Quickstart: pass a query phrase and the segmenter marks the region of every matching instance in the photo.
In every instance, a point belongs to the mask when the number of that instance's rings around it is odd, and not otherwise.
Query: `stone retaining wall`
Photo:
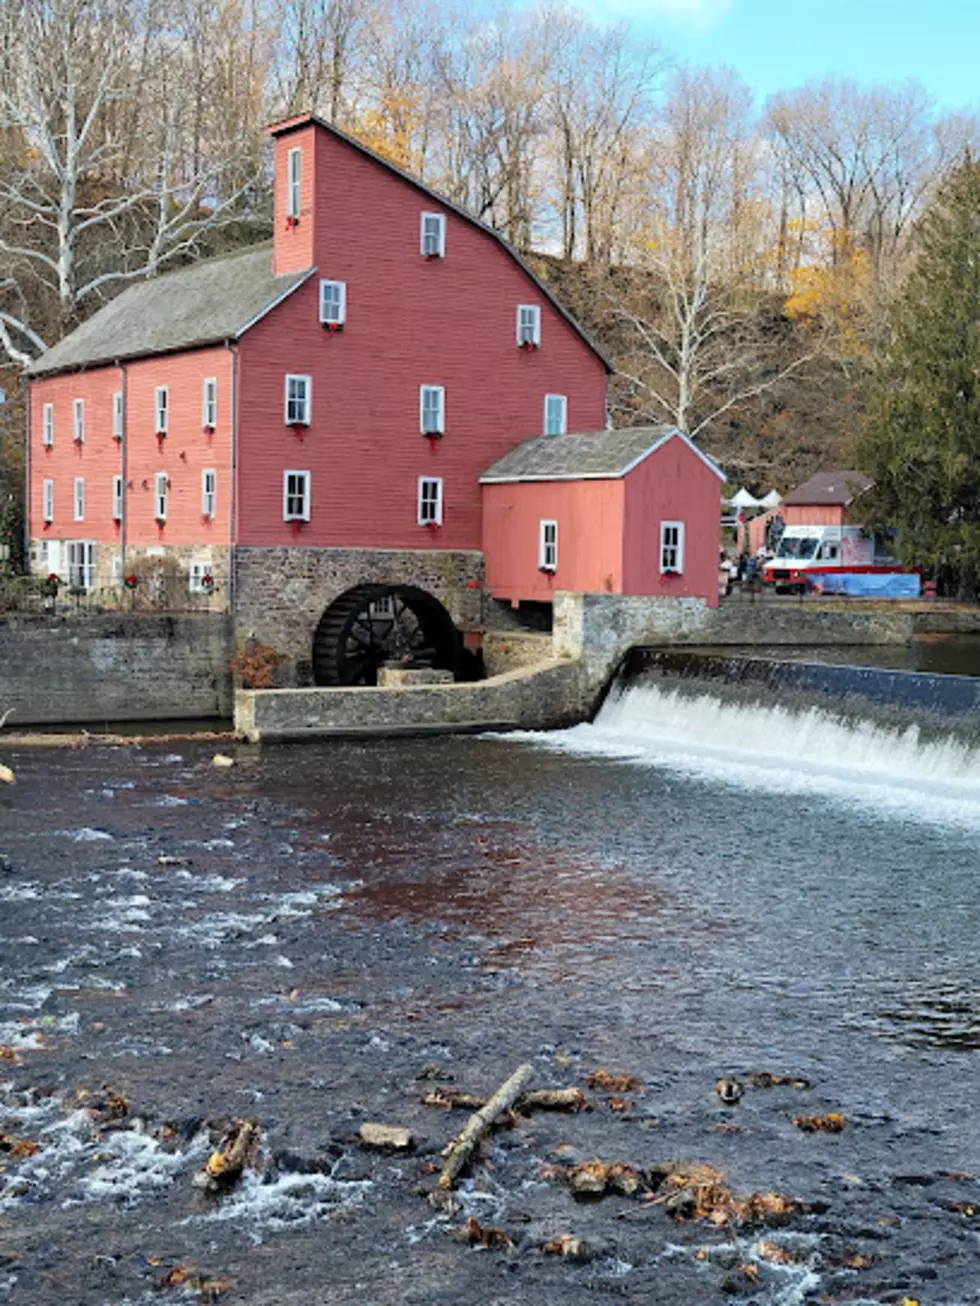
[[[252,742],[405,733],[416,734],[514,728],[547,728],[573,723],[581,718],[582,688],[580,667],[572,662],[551,660],[533,668],[512,671],[480,682],[378,689],[373,688],[237,691],[235,698],[235,729]]]
[[[135,615],[75,614],[65,618],[17,614],[0,617],[0,714],[12,707],[11,729],[42,724],[90,723],[228,717],[232,710],[229,662],[233,645],[230,618],[223,614]]]

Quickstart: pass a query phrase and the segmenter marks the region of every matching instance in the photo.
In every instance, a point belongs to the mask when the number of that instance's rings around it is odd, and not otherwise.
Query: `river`
[[[0,1294],[16,1306],[130,1306],[213,1299],[256,1306],[326,1303],[582,1304],[604,1301],[709,1306],[738,1296],[758,1303],[915,1301],[941,1306],[979,1301],[980,1131],[973,1117],[980,1030],[980,784],[969,749],[938,770],[909,739],[899,768],[887,737],[861,747],[844,730],[814,754],[793,714],[732,728],[731,706],[705,695],[674,705],[671,725],[642,683],[611,699],[595,724],[561,734],[237,750],[234,769],[215,769],[207,743],[4,753],[18,775],[0,805],[0,1132],[38,1145],[33,1156],[0,1155]],[[422,1105],[420,1095],[441,1083],[487,1093],[526,1060],[538,1086],[581,1085],[600,1067],[637,1077],[623,1112],[593,1090],[594,1111],[570,1117],[538,1113],[501,1132],[451,1215],[427,1204],[439,1151],[466,1117]],[[580,1205],[546,1168],[596,1157],[642,1168],[666,1161],[717,1166],[734,1192],[779,1191],[798,1203],[789,1225],[768,1231],[670,1219],[661,1203],[616,1196]],[[263,1168],[216,1202],[191,1185],[226,1117],[253,1117],[263,1130]],[[410,1126],[418,1143],[410,1157],[368,1153],[351,1140],[364,1119]],[[469,1215],[508,1232],[514,1248],[471,1248],[457,1231]],[[541,1250],[566,1232],[589,1239],[595,1257],[582,1265]],[[834,1112],[848,1122],[841,1134],[803,1133],[793,1119]],[[810,1087],[751,1087],[753,1071],[806,1078]],[[740,1078],[745,1096],[727,1108],[713,1091],[719,1075]],[[86,1109],[107,1102],[107,1086],[129,1102],[118,1121]],[[159,1286],[183,1266],[195,1291]]]

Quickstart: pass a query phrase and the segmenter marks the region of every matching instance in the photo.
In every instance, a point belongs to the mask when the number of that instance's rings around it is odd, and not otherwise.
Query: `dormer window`
[[[423,212],[421,216],[421,255],[428,259],[445,258],[446,232],[446,223],[445,216],[439,213]]]
[[[299,147],[289,149],[287,156],[287,199],[286,212],[290,225],[298,224],[301,214],[302,151]]]
[[[307,375],[286,374],[285,383],[285,422],[287,426],[309,426],[311,418],[311,377]]]
[[[343,328],[346,320],[346,282],[323,280],[320,284],[320,323],[329,330],[338,330]]]
[[[540,317],[540,307],[536,305],[519,305],[517,311],[516,333],[518,346],[529,350],[540,347],[541,336]]]

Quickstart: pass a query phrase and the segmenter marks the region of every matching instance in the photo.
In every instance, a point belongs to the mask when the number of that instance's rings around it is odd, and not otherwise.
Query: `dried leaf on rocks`
[[[217,1149],[210,1156],[204,1168],[194,1176],[194,1185],[212,1193],[217,1193],[232,1186],[240,1177],[245,1166],[254,1162],[259,1140],[259,1129],[255,1121],[247,1119],[235,1120],[224,1133]]]
[[[584,1239],[565,1234],[544,1244],[542,1249],[545,1254],[558,1255],[570,1260],[581,1262],[586,1262],[593,1259],[594,1253],[592,1246]]]
[[[481,1226],[475,1217],[470,1217],[465,1227],[465,1231],[470,1244],[488,1250],[496,1250],[514,1247],[514,1243],[503,1229],[487,1226]]]
[[[17,1138],[0,1130],[0,1152],[8,1155],[13,1159],[21,1159],[35,1155],[39,1150],[39,1145],[30,1140]]]
[[[780,1086],[785,1086],[800,1090],[808,1089],[812,1084],[807,1078],[798,1076],[788,1076],[780,1074],[774,1074],[767,1072],[755,1072],[748,1075],[749,1081],[753,1088],[764,1089]]]
[[[18,1050],[11,1046],[5,1045],[0,1045],[0,1061],[11,1063],[15,1065],[21,1065],[23,1060]]]
[[[667,1176],[668,1195],[654,1200],[665,1203],[665,1210],[676,1220],[706,1220],[718,1227],[735,1225],[771,1224],[784,1222],[795,1211],[795,1203],[786,1195],[774,1192],[753,1193],[745,1197],[735,1196],[724,1182],[724,1173],[712,1166],[695,1165],[677,1169]]]
[[[580,1197],[600,1197],[610,1192],[629,1197],[635,1195],[644,1186],[636,1170],[626,1163],[606,1163],[596,1159],[563,1171],[561,1177],[566,1178],[573,1195]]]
[[[0,782],[12,785],[15,783],[15,774],[13,770],[6,765],[0,764]]]
[[[129,1103],[126,1097],[109,1086],[104,1084],[97,1092],[91,1092],[85,1089],[79,1090],[76,1099],[77,1105],[86,1111],[97,1125],[101,1126],[125,1118],[129,1112]]]
[[[873,1257],[859,1252],[844,1258],[841,1263],[845,1267],[850,1269],[859,1270],[870,1268],[873,1263]]]
[[[847,1126],[847,1121],[843,1115],[836,1113],[829,1113],[823,1116],[798,1116],[793,1119],[793,1124],[798,1128],[807,1133],[821,1132],[830,1133],[841,1133]]]
[[[589,1087],[599,1089],[616,1094],[622,1094],[639,1090],[642,1086],[641,1081],[634,1076],[624,1073],[614,1073],[600,1067],[589,1075],[587,1081]]]
[[[610,1110],[616,1113],[622,1113],[631,1111],[635,1109],[635,1102],[623,1097],[613,1096],[607,1099],[607,1104]]]

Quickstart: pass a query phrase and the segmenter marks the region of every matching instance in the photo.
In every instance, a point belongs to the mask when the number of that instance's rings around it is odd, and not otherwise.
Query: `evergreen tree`
[[[980,568],[980,165],[968,156],[951,173],[922,224],[917,262],[891,313],[889,330],[872,384],[867,428],[859,446],[858,462],[876,482],[870,500],[874,526],[895,528],[902,560],[925,567],[952,584],[964,598],[975,592]]]

